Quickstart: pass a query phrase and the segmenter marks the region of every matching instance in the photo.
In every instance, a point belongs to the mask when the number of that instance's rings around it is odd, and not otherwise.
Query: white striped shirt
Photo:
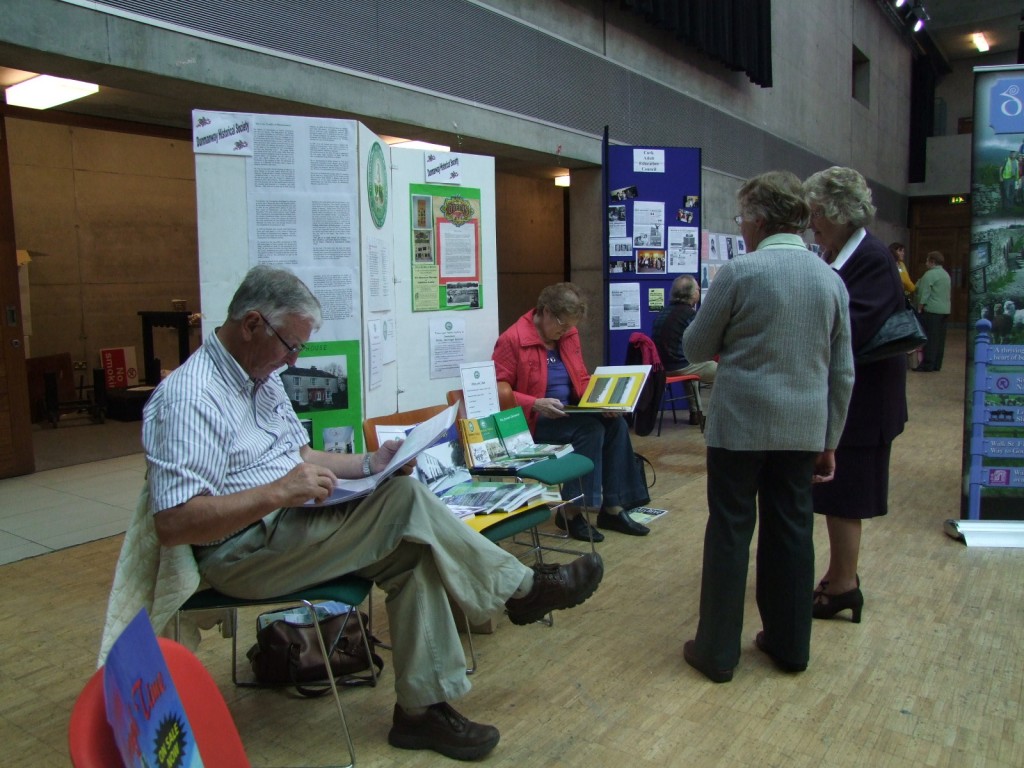
[[[254,382],[212,333],[202,346],[157,387],[144,409],[143,443],[147,459],[151,509],[156,512],[183,504],[197,495],[226,495],[276,481],[301,462],[300,448],[308,443],[308,435],[298,420],[276,371],[263,382]]]

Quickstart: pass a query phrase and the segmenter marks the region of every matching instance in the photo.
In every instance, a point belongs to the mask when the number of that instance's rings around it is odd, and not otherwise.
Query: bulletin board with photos
[[[668,302],[671,284],[676,277],[687,273],[700,280],[702,238],[701,227],[701,152],[700,148],[607,146],[604,181],[606,239],[606,293],[608,326],[605,337],[605,360],[612,365],[623,364],[630,336],[636,330],[651,335],[654,318]]]

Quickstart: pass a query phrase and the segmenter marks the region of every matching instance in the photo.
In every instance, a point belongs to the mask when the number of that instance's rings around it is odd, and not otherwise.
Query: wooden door
[[[946,198],[911,199],[911,234],[906,261],[912,278],[915,282],[925,273],[927,254],[931,251],[940,251],[944,258],[944,267],[951,277],[951,309],[950,322],[966,323],[969,289],[970,245],[970,206],[962,204],[956,205],[950,204]]]
[[[0,117],[0,330],[0,440],[0,478],[32,473],[35,467],[29,412],[29,399],[25,356],[23,347],[24,329],[21,320],[20,298],[6,127]]]

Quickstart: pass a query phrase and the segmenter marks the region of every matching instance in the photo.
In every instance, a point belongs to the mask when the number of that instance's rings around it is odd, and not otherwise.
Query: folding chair
[[[329,669],[327,645],[323,637],[313,604],[314,601],[335,601],[345,603],[353,607],[348,619],[358,621],[362,638],[367,654],[372,657],[370,636],[358,612],[355,608],[366,600],[372,587],[372,582],[355,576],[347,575],[294,592],[268,598],[246,599],[231,597],[212,589],[201,590],[188,599],[178,612],[175,622],[175,637],[180,633],[180,614],[190,611],[218,609],[230,609],[232,649],[232,679],[235,685],[243,687],[266,687],[258,683],[240,680],[237,673],[237,609],[243,607],[290,603],[303,603],[309,612],[325,664]],[[328,683],[336,704],[349,757],[348,768],[355,765],[354,745],[345,717],[336,682],[333,675],[328,674]],[[371,663],[369,677],[358,676],[359,682],[377,683],[376,671]],[[228,763],[211,763],[215,765]]]
[[[665,383],[665,389],[663,395],[659,414],[657,435],[660,436],[666,406],[670,407],[672,411],[673,423],[677,423],[676,402],[684,402],[690,405],[691,395],[686,392],[687,383],[692,383],[694,387],[700,387],[700,376],[693,374],[681,375],[666,376]],[[702,433],[704,429],[704,418],[699,402],[696,402],[697,410],[700,415],[700,427]],[[674,384],[683,384],[683,390],[682,394],[677,394],[673,388]]]

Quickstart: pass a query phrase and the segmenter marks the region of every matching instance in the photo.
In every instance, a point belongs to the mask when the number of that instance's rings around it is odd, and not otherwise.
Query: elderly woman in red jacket
[[[627,507],[646,496],[644,480],[636,466],[627,424],[620,415],[568,414],[562,410],[563,405],[577,403],[585,390],[590,376],[583,361],[577,325],[585,316],[587,305],[578,288],[569,282],[549,285],[541,291],[535,308],[525,314],[497,340],[493,355],[498,380],[508,382],[527,416],[534,439],[546,443],[572,443],[574,451],[591,459],[596,469],[583,479],[583,505],[600,509],[597,518],[597,527],[631,535],[646,535],[649,530],[629,517]],[[556,518],[556,524],[577,540],[603,541],[603,535],[591,527],[577,505],[564,505]],[[571,498],[571,492],[563,491],[563,498]]]

